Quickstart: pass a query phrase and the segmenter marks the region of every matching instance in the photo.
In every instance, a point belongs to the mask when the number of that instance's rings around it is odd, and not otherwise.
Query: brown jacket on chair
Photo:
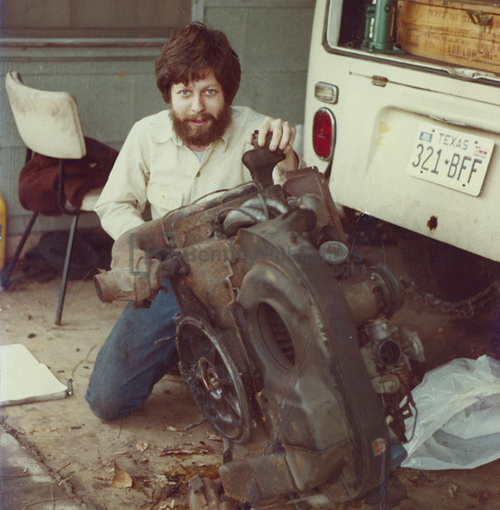
[[[65,169],[64,192],[66,198],[73,207],[80,208],[84,197],[91,189],[103,187],[106,182],[118,154],[116,150],[91,138],[85,137],[87,153],[81,160],[65,160]],[[25,165],[20,173],[18,194],[21,205],[27,210],[49,216],[54,216],[62,214],[57,202],[58,173],[59,169],[57,159],[35,154]]]

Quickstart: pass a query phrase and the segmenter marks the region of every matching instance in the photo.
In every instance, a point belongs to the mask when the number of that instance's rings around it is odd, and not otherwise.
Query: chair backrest
[[[86,155],[85,143],[75,98],[70,94],[66,92],[44,91],[31,88],[23,84],[19,72],[11,71],[6,74],[6,89],[15,122],[21,137],[28,148],[37,153],[54,158],[69,159],[79,159]]]

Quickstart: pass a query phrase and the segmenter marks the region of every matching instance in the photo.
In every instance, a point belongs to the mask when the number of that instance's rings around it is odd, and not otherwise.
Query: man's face
[[[178,135],[190,149],[201,151],[222,136],[231,121],[231,108],[225,102],[222,88],[211,70],[203,79],[186,84],[178,83],[171,86],[171,115],[175,131]]]

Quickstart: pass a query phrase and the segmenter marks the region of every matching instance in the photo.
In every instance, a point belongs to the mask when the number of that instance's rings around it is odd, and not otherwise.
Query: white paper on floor
[[[27,348],[23,344],[0,345],[0,406],[5,406],[47,400],[63,399],[67,394],[67,387],[56,378],[44,364],[39,363]]]

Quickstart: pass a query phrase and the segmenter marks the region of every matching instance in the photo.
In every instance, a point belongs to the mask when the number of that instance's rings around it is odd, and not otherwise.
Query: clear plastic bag
[[[413,390],[412,394],[417,410],[416,417],[407,420],[406,433],[411,442],[404,445],[408,452],[408,456],[402,464],[403,467],[419,469],[437,470],[444,469],[471,469],[500,458],[500,362],[484,355],[476,360],[462,358],[454,360],[425,374],[422,383]]]

